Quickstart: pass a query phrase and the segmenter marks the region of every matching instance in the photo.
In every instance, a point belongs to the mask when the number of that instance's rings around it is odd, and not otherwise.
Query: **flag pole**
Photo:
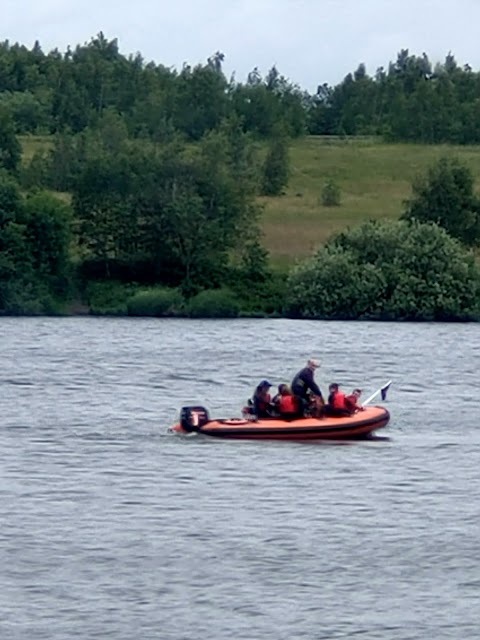
[[[372,395],[368,397],[366,401],[362,403],[362,406],[364,406],[371,402],[378,394],[381,394],[382,400],[383,402],[386,398],[387,392],[393,380],[389,380],[387,383],[375,391]]]

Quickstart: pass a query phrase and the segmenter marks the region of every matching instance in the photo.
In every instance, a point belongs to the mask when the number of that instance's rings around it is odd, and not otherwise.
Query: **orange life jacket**
[[[291,395],[284,395],[279,397],[279,402],[278,406],[280,414],[287,414],[294,413],[298,410],[297,403],[295,396]]]

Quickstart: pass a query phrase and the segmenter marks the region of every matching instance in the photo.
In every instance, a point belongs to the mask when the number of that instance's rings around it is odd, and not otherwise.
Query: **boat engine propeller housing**
[[[181,408],[180,417],[180,424],[185,431],[190,432],[200,431],[202,426],[208,423],[210,419],[209,416],[208,411],[205,407],[199,406],[186,406]]]

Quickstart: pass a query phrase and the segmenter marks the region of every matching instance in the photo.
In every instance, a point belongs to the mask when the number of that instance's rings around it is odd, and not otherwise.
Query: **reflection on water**
[[[480,495],[477,374],[480,344],[477,325],[309,322],[257,320],[213,321],[82,318],[50,319],[4,319],[0,319],[1,368],[0,527],[0,634],[1,640],[90,638],[191,640],[325,638],[477,638],[479,578],[478,506]],[[183,404],[204,404],[214,416],[236,416],[260,378],[287,383],[310,355],[323,363],[315,378],[325,390],[330,381],[363,388],[366,396],[391,378],[388,406],[393,418],[389,427],[374,441],[343,444],[276,442],[231,442],[198,437],[182,438],[166,433]]]

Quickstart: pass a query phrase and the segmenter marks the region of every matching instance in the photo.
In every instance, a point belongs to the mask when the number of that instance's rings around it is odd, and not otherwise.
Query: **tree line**
[[[369,76],[364,65],[360,64],[355,72],[348,74],[341,83],[332,88],[325,84],[319,87],[309,114],[309,132],[317,134],[358,135],[380,135],[388,140],[409,142],[475,144],[480,141],[480,74],[467,65],[459,66],[451,52],[447,55],[444,62],[433,65],[425,53],[421,56],[410,55],[407,48],[398,53],[396,61],[389,64],[387,69],[380,67],[373,77]]]
[[[17,134],[36,133],[50,134],[64,132],[78,133],[89,127],[94,127],[104,110],[112,110],[122,117],[131,136],[161,141],[170,136],[173,131],[180,132],[189,140],[198,140],[207,132],[216,128],[225,117],[235,114],[241,118],[244,130],[266,138],[280,127],[293,136],[303,134],[306,128],[305,94],[272,67],[264,79],[256,68],[249,74],[246,83],[237,83],[234,78],[227,79],[222,70],[223,54],[218,51],[203,64],[184,65],[180,71],[144,60],[140,54],[127,56],[121,55],[116,39],[108,40],[101,32],[88,43],[60,53],[57,49],[45,54],[37,41],[31,50],[21,44],[0,43],[0,110],[10,114]]]
[[[121,116],[131,136],[161,141],[178,131],[190,140],[199,140],[205,133],[218,127],[222,120],[234,114],[240,118],[245,132],[268,138],[280,129],[292,137],[306,133],[322,135],[380,135],[392,140],[434,143],[445,142],[471,144],[480,142],[480,75],[467,64],[459,66],[450,52],[442,63],[432,64],[426,54],[417,56],[404,49],[399,52],[395,61],[369,75],[363,63],[334,87],[319,80],[318,90],[312,95],[287,78],[273,65],[264,78],[255,67],[243,83],[225,76],[222,66],[224,54],[216,51],[204,64],[185,65],[179,70],[144,60],[140,54],[126,56],[120,53],[117,39],[109,40],[101,32],[87,43],[61,53],[57,48],[45,54],[38,41],[30,49],[19,43],[0,42],[0,113],[10,115],[16,134],[36,133],[49,134],[66,132],[77,133],[96,125],[104,110],[112,110]]]

